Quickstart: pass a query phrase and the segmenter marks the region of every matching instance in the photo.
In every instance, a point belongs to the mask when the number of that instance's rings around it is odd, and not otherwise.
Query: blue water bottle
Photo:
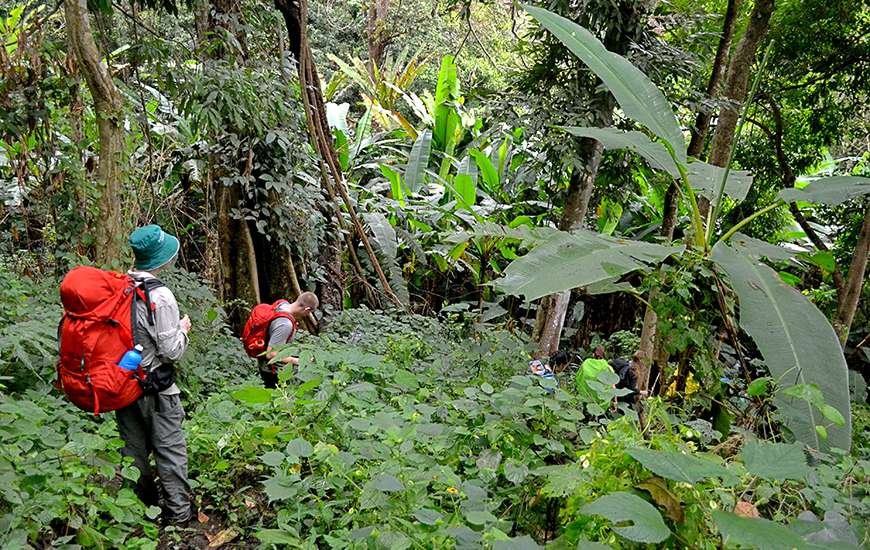
[[[142,355],[143,347],[140,345],[135,345],[133,349],[126,352],[119,362],[118,365],[122,368],[132,371],[137,370],[142,360]]]

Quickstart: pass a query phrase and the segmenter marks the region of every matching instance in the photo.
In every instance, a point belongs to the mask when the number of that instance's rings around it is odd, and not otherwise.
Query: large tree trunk
[[[108,70],[101,62],[101,57],[96,47],[89,20],[86,0],[65,0],[64,4],[68,41],[73,50],[79,69],[84,76],[93,99],[100,141],[99,162],[97,173],[97,188],[99,193],[97,217],[89,222],[95,238],[95,260],[99,265],[121,264],[126,229],[121,212],[122,153],[124,148],[123,111],[123,102]]]
[[[583,138],[579,147],[578,156],[588,159],[583,169],[575,167],[570,180],[568,195],[558,228],[563,231],[570,231],[581,226],[587,211],[603,150],[601,143],[593,139]],[[567,310],[570,300],[571,291],[564,291],[542,298],[538,309],[533,337],[538,343],[536,357],[543,358],[553,354],[558,350]],[[612,121],[612,113],[613,103],[606,101],[601,118],[602,126],[609,125],[608,119]]]
[[[845,346],[860,299],[865,279],[865,273],[870,253],[870,206],[866,206],[862,227],[849,270],[842,289],[838,294],[838,304],[834,326],[842,344]]]
[[[711,100],[717,97],[720,84],[726,73],[728,56],[736,25],[742,0],[729,0],[727,5],[723,23],[722,33],[719,41],[706,91],[707,100]],[[708,132],[712,113],[706,108],[702,107],[697,114],[694,126],[690,128],[691,138],[687,151],[688,155],[700,159]],[[672,240],[678,212],[677,187],[677,181],[672,181],[669,186],[665,198],[663,219],[661,233],[668,241]]]
[[[559,226],[560,230],[567,231],[581,227],[588,208],[603,150],[602,145],[597,141],[585,138],[580,143],[577,154],[584,166],[582,170],[575,168],[570,180],[569,189]],[[536,357],[541,358],[548,356],[558,350],[559,344],[570,299],[570,290],[542,298],[536,317],[536,325],[532,335],[538,342]],[[656,2],[639,2],[627,1],[622,3],[620,8],[621,14],[620,22],[608,29],[605,36],[604,43],[609,50],[623,55],[632,43],[638,39],[644,27],[646,14],[654,9]],[[596,97],[591,126],[611,126],[615,102],[610,94]]]
[[[717,97],[720,84],[726,73],[728,56],[742,0],[729,0],[727,5],[723,23],[722,33],[719,41],[706,91],[707,99],[712,100]],[[707,135],[712,114],[709,110],[702,107],[697,114],[694,126],[691,129],[691,138],[687,154],[698,158],[702,150]]]
[[[709,162],[716,166],[724,167],[728,161],[739,116],[739,109],[747,94],[749,79],[758,48],[767,34],[771,16],[774,10],[774,0],[757,0],[751,14],[747,28],[736,48],[728,68],[723,94],[728,103],[721,108],[711,146]],[[699,196],[699,205],[705,218],[711,204],[707,200]]]
[[[383,60],[386,48],[390,42],[390,37],[387,31],[387,17],[389,8],[390,0],[370,0],[367,18],[368,68],[373,79],[375,67],[380,67]]]

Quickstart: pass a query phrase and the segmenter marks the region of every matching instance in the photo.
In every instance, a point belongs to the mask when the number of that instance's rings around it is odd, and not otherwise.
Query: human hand
[[[180,319],[179,324],[181,329],[184,333],[188,333],[191,329],[191,321],[188,315],[185,315],[184,317]]]

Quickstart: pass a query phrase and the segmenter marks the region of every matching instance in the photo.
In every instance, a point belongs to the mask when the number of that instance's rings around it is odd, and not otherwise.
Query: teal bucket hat
[[[180,244],[176,237],[163,231],[160,226],[152,224],[137,228],[130,236],[129,243],[135,258],[134,267],[139,270],[147,271],[159,268],[170,262],[178,254]]]

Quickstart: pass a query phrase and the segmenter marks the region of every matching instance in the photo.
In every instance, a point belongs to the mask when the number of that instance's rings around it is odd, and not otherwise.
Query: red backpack
[[[142,284],[127,275],[84,266],[73,269],[65,276],[60,286],[60,294],[64,312],[59,328],[60,350],[57,385],[77,407],[97,414],[126,407],[140,397],[143,391],[139,381],[145,378],[141,365],[138,371],[128,371],[117,365],[126,352],[134,347],[133,327],[135,314],[134,301],[142,299],[150,309],[147,291],[163,284],[155,279]]]
[[[253,308],[244,328],[241,339],[247,354],[253,358],[260,357],[268,348],[267,333],[270,323],[277,318],[288,318],[291,323],[291,340],[298,326],[296,320],[290,313],[276,311],[280,305],[290,303],[286,300],[281,299],[271,304],[265,303],[259,304]]]

